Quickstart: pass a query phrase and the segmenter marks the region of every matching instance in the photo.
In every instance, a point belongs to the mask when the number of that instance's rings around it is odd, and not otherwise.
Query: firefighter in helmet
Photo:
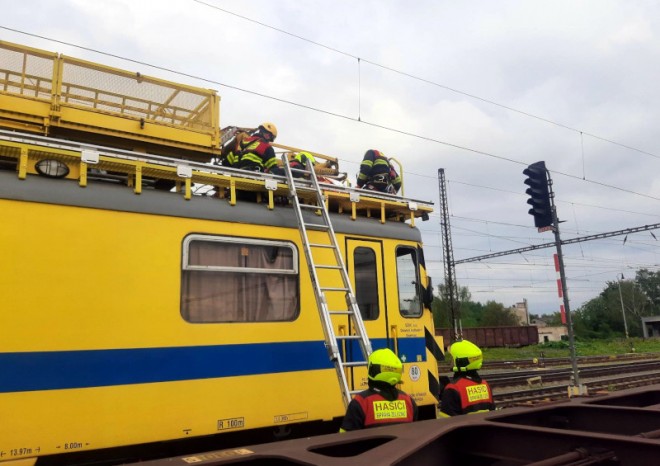
[[[441,393],[440,412],[440,417],[448,417],[465,414],[490,411],[495,409],[492,392],[489,384],[476,372],[482,367],[483,359],[482,352],[479,347],[467,340],[459,340],[452,344],[449,349],[454,365],[453,369],[454,377],[443,389]]]
[[[389,348],[375,350],[368,358],[368,389],[357,394],[351,401],[341,425],[340,432],[380,426],[417,421],[417,407],[413,399],[406,393],[396,388],[397,384],[401,382],[403,367],[401,360]]]
[[[227,160],[230,166],[241,169],[253,171],[268,172],[278,175],[284,175],[282,168],[278,164],[278,160],[271,144],[277,136],[277,128],[273,123],[265,122],[259,126],[255,132],[240,138],[237,137],[235,151],[231,152],[227,156]]]
[[[387,157],[381,151],[370,149],[365,154],[360,166],[360,172],[357,179],[357,186],[360,188],[378,191],[390,194],[396,194],[401,187],[402,181]]]

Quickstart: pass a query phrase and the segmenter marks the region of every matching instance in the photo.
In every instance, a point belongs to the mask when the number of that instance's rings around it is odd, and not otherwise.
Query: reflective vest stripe
[[[237,163],[238,161],[238,157],[233,151],[228,153],[227,156],[227,160],[230,165],[233,165]]]
[[[268,159],[264,165],[267,170],[270,169],[278,164],[278,159],[275,157],[271,157],[273,158]]]
[[[264,167],[263,156],[270,145],[257,137],[245,137],[240,143],[241,152],[240,153],[240,162],[248,162],[263,168]],[[270,168],[271,164],[265,168]]]
[[[356,399],[360,405],[365,415],[365,419],[364,424],[365,428],[386,424],[413,422],[414,418],[414,409],[410,397],[406,394],[400,392],[396,400],[388,401],[381,395],[377,393],[373,393],[366,396],[360,394],[356,395]]]
[[[455,382],[447,385],[445,389],[452,389],[459,393],[461,401],[461,408],[464,413],[472,413],[476,412],[489,411],[493,401],[492,393],[488,384],[484,382],[479,383],[464,377]]]
[[[260,166],[261,167],[263,167],[263,163],[262,158],[255,154],[249,152],[242,155],[240,160],[242,161],[240,162],[247,161],[248,161]]]

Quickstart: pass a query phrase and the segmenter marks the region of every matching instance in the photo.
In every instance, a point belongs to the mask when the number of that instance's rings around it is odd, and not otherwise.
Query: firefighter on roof
[[[361,163],[360,170],[357,181],[357,186],[360,188],[373,190],[390,194],[396,194],[401,187],[401,178],[396,171],[388,159],[383,153],[377,150],[370,149],[365,154]]]
[[[374,351],[369,357],[368,364],[368,389],[358,394],[351,400],[341,426],[340,432],[380,426],[417,421],[417,407],[413,399],[407,394],[395,387],[400,382],[403,369],[402,361],[388,348]]]
[[[440,417],[449,417],[458,415],[489,411],[495,409],[492,392],[488,383],[480,377],[477,371],[482,367],[483,359],[482,350],[468,340],[460,340],[450,345],[449,352],[453,359],[454,365],[453,369],[454,377],[444,388],[441,393]]]
[[[233,148],[226,156],[227,163],[232,167],[251,171],[268,172],[278,175],[284,175],[282,168],[278,166],[278,160],[271,144],[277,136],[277,128],[273,123],[265,122],[259,126],[256,132],[250,135],[244,133],[238,134]]]

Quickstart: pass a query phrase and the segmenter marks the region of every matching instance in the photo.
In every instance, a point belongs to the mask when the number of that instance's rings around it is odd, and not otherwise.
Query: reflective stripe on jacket
[[[380,151],[374,150],[368,150],[364,157],[360,167],[360,171],[357,182],[358,187],[362,187],[375,176],[380,175],[386,175],[388,178],[390,174],[390,165],[389,161]]]
[[[495,408],[491,389],[487,382],[478,377],[473,378],[463,375],[457,375],[452,382],[445,387],[442,396],[440,415],[443,417],[489,411]]]
[[[371,390],[368,390],[356,395],[355,399],[361,408],[364,414],[364,428],[375,427],[380,425],[413,422],[415,418],[415,410],[412,399],[408,395],[403,392],[399,391],[397,399],[389,401],[381,395]]]
[[[267,168],[264,160],[267,150],[270,146],[270,144],[257,136],[244,137],[239,145],[240,149],[240,154],[238,166],[242,168],[251,166],[255,166],[261,169]],[[276,159],[274,159],[274,163],[277,163]]]
[[[240,144],[240,157],[236,167],[242,169],[271,172],[276,175],[282,175],[284,170],[278,165],[278,161],[274,150],[270,143],[258,136],[251,136],[243,139]]]

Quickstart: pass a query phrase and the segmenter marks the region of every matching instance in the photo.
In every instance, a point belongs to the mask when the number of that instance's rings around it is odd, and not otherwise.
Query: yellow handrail
[[[394,162],[398,165],[399,171],[398,169],[398,173],[401,178],[401,183],[400,194],[403,198],[404,194],[404,193],[403,170],[402,165],[396,158],[392,157],[388,159],[390,163]]]

